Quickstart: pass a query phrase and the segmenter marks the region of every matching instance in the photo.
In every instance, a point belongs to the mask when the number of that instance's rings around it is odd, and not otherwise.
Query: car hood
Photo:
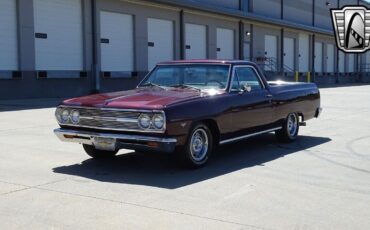
[[[72,106],[95,107],[117,108],[128,109],[149,109],[153,110],[162,109],[172,104],[203,97],[206,97],[218,95],[225,93],[225,90],[209,90],[199,91],[192,89],[186,89],[174,88],[164,89],[153,87],[147,88],[138,88],[133,90],[110,93],[99,94],[82,97],[66,100],[62,103],[65,105]]]

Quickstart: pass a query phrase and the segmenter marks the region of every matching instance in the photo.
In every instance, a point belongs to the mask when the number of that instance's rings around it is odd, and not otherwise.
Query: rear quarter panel
[[[314,118],[317,110],[320,106],[320,94],[319,90],[315,84],[311,83],[285,83],[287,84],[275,85],[271,85],[270,90],[274,97],[273,106],[274,106],[275,116],[274,115],[275,122],[282,122],[286,118],[289,113],[297,112],[302,115],[305,121]]]

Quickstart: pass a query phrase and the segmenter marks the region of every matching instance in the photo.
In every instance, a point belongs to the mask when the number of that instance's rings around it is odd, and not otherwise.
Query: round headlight
[[[62,121],[61,114],[62,116],[62,109],[61,108],[57,108],[55,112],[55,116],[58,122],[61,123]]]
[[[67,123],[69,119],[69,116],[70,114],[68,110],[63,110],[61,114],[61,123]]]
[[[142,116],[141,114],[138,120],[138,123],[141,128],[146,129],[150,128],[151,120],[150,116],[146,114],[142,114]]]
[[[70,115],[72,123],[74,124],[78,124],[80,119],[80,114],[78,110],[73,110]]]
[[[153,120],[154,127],[157,129],[162,129],[164,126],[164,119],[163,115],[159,114],[155,114],[157,115],[154,115]]]

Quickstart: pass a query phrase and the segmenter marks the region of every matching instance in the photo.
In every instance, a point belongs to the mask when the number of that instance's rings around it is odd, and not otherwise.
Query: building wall
[[[214,1],[206,0],[191,1],[187,0],[181,1],[189,5],[199,4],[205,7],[212,5],[219,9],[225,8],[225,14],[219,14],[171,4],[160,4],[155,1],[109,0],[96,0],[96,20],[95,33],[98,41],[93,42],[92,4],[90,0],[82,0],[83,30],[82,40],[83,46],[83,67],[81,71],[71,70],[63,70],[43,71],[36,68],[35,33],[39,32],[35,30],[34,0],[15,0],[17,4],[17,9],[18,67],[14,69],[0,69],[0,99],[7,99],[41,97],[71,97],[90,93],[97,89],[103,92],[128,89],[135,87],[148,71],[148,18],[169,20],[173,22],[174,59],[181,59],[185,49],[181,36],[184,32],[181,28],[181,23],[188,23],[205,25],[207,29],[207,58],[217,58],[217,28],[234,30],[234,58],[244,58],[247,51],[251,59],[265,56],[265,35],[272,35],[277,37],[277,61],[283,66],[284,53],[283,38],[294,38],[294,70],[299,70],[299,53],[300,49],[299,36],[302,33],[309,35],[309,71],[314,71],[314,57],[313,38],[323,44],[323,66],[321,75],[327,75],[328,57],[327,50],[328,44],[335,44],[334,37],[329,35],[332,28],[329,8],[350,4],[357,4],[357,0],[328,0],[330,6],[326,5],[326,1],[316,0],[221,0]],[[134,52],[133,57],[134,69],[128,73],[109,71],[101,72],[101,52],[100,15],[101,11],[133,15],[133,28]],[[351,56],[345,54],[345,65],[344,72],[355,71],[357,67],[370,62],[369,54]],[[229,15],[230,11],[247,17],[252,15],[263,16],[265,21],[256,21]],[[329,74],[333,75],[339,70],[337,59],[338,53],[335,48],[334,61],[334,72]],[[284,22],[295,23],[295,28],[283,26]],[[328,31],[327,36],[315,31],[315,28]],[[283,25],[279,25],[270,23],[270,17]],[[94,57],[94,46],[97,50],[96,61]],[[354,63],[354,68],[349,68],[349,63]],[[240,20],[244,25],[240,28]],[[307,31],[308,27],[313,31]],[[302,25],[306,29],[301,29]]]
[[[328,29],[332,29],[332,24],[330,12],[329,10],[331,5],[330,6],[326,5],[327,3],[326,1],[316,0],[315,1],[315,18],[314,25],[321,28]]]
[[[284,0],[284,7],[283,11],[284,16],[284,20],[295,22],[305,25],[309,25],[308,26],[312,25],[313,15],[313,10],[312,12],[313,6],[313,1],[311,0]]]
[[[240,5],[239,6],[240,2],[239,0],[227,0],[229,1],[221,0],[195,0],[198,2],[205,4],[210,4],[215,6],[227,8],[231,9],[238,10]]]
[[[279,19],[280,19],[282,15],[281,12],[281,0],[253,0],[251,9],[249,10],[252,12],[256,14],[261,15],[268,17]],[[268,11],[267,9],[268,7]]]

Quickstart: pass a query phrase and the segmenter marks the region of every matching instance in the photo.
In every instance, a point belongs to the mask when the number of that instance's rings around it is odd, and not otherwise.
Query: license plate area
[[[115,151],[117,148],[117,143],[116,139],[110,138],[98,137],[94,137],[93,140],[93,145],[94,145],[96,149],[100,150],[109,151]]]

